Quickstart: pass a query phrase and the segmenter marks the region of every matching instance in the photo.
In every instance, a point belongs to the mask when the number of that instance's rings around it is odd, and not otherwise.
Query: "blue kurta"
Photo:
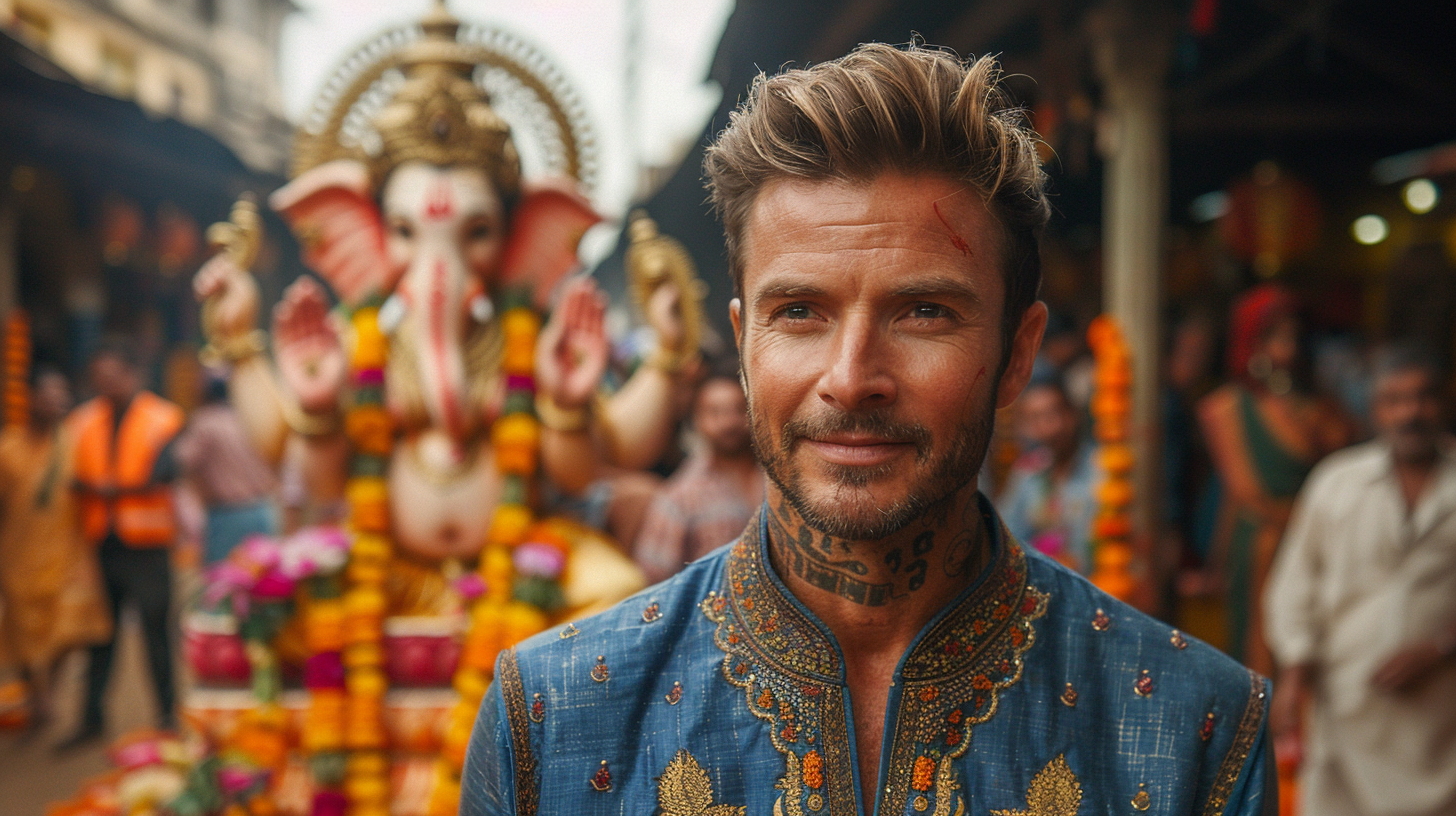
[[[994,542],[991,563],[981,576],[921,631],[896,670],[886,713],[877,803],[861,803],[853,721],[841,652],[827,628],[794,598],[769,565],[763,511],[741,538],[599,616],[530,639],[500,658],[495,681],[482,706],[462,778],[463,815],[508,814],[774,814],[778,816],[860,816],[864,814],[1040,816],[1083,814],[1257,814],[1264,795],[1267,682],[1216,651],[1121,603],[1042,555],[1027,552],[1006,533],[983,500]]]

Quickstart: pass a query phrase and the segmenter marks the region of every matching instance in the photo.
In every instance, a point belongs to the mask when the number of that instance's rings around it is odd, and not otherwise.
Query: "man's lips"
[[[867,436],[851,435],[835,435],[816,439],[804,437],[801,442],[822,459],[833,464],[847,466],[875,466],[884,464],[907,452],[914,452],[914,446],[911,442]]]

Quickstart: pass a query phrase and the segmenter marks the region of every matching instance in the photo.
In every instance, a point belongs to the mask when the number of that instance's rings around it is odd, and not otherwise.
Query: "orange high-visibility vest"
[[[96,398],[80,406],[69,418],[76,442],[74,476],[79,483],[99,489],[112,488],[124,491],[110,500],[83,490],[78,495],[83,532],[90,541],[97,544],[112,530],[128,545],[139,547],[169,547],[177,535],[170,485],[157,485],[133,492],[129,489],[146,488],[160,452],[184,426],[184,412],[176,405],[144,390],[133,398],[117,430],[110,400]]]

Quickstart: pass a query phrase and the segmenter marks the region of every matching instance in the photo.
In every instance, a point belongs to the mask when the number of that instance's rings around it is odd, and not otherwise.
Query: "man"
[[[936,49],[866,45],[841,60],[758,80],[705,159],[739,297],[731,305],[757,453],[769,477],[765,507],[737,542],[602,615],[538,637],[503,655],[478,720],[463,782],[464,814],[630,812],[799,815],[1050,813],[1252,813],[1263,801],[1264,682],[1215,652],[1135,612],[1007,536],[975,484],[996,407],[1010,404],[1027,382],[1047,311],[1035,300],[1040,274],[1036,235],[1049,213],[1032,134],[999,86],[993,59],[965,65]]]
[[[210,565],[224,560],[234,547],[251,535],[267,535],[276,532],[277,524],[273,500],[277,480],[250,440],[240,418],[228,401],[228,384],[222,377],[210,376],[204,388],[203,403],[193,414],[187,428],[177,439],[175,457],[184,474],[197,491],[206,509],[206,531],[204,539],[204,563]]]
[[[78,500],[83,534],[97,548],[113,620],[119,620],[122,605],[134,603],[139,613],[162,728],[175,728],[175,692],[170,641],[171,570],[168,551],[177,536],[170,484],[178,474],[170,446],[185,422],[181,408],[143,389],[140,369],[126,345],[109,342],[96,353],[89,366],[96,397],[76,409],[67,420],[75,439],[74,488]],[[110,640],[90,648],[85,702],[79,729],[58,747],[65,749],[79,746],[104,736],[103,705],[117,641],[114,632]]]
[[[692,407],[692,424],[701,446],[684,462],[653,499],[634,548],[635,558],[653,584],[672,576],[686,564],[737,538],[764,498],[763,474],[752,454],[746,401],[738,375],[736,358],[716,365],[697,389]]]
[[[1101,475],[1094,461],[1094,444],[1081,433],[1079,416],[1060,382],[1051,378],[1033,381],[1021,396],[1016,412],[1021,437],[1033,446],[1013,466],[1007,486],[998,505],[1008,530],[1017,540],[1085,575],[1091,570],[1091,531],[1096,508],[1092,493]]]
[[[1324,816],[1383,814],[1415,816],[1456,813],[1456,566],[1456,446],[1442,430],[1441,379],[1432,358],[1412,349],[1390,348],[1376,357],[1372,412],[1377,439],[1330,456],[1316,467],[1304,486],[1267,586],[1265,630],[1281,671],[1270,723],[1283,753],[1300,758],[1304,812]]]
[[[110,631],[95,553],[79,532],[76,504],[70,490],[72,437],[62,423],[71,405],[70,385],[57,369],[40,366],[34,371],[28,424],[6,426],[0,434],[0,581],[0,648],[14,658],[29,689],[30,731],[39,734],[49,723],[54,710],[51,695],[62,659],[75,648],[106,640]]]

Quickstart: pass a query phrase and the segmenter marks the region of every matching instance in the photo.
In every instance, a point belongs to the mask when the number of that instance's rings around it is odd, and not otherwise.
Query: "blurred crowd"
[[[1456,757],[1446,735],[1456,727],[1456,511],[1456,450],[1447,434],[1444,394],[1450,383],[1438,352],[1416,346],[1315,342],[1301,321],[1302,305],[1291,291],[1266,283],[1240,294],[1225,317],[1205,308],[1179,315],[1167,325],[1161,423],[1162,490],[1151,580],[1160,580],[1154,610],[1188,633],[1208,640],[1277,682],[1271,723],[1282,766],[1305,768],[1305,813],[1372,812],[1361,803],[1403,801],[1413,813],[1456,788]],[[285,532],[301,524],[286,470],[279,479],[254,452],[220,378],[206,378],[192,415],[143,388],[144,370],[124,342],[102,345],[81,385],[95,397],[72,410],[72,385],[59,371],[39,365],[32,374],[29,426],[8,426],[0,440],[0,583],[4,656],[29,687],[30,728],[44,728],[55,707],[52,689],[60,659],[80,648],[88,661],[79,727],[59,747],[85,745],[106,733],[103,703],[114,660],[117,619],[127,605],[138,611],[162,728],[176,725],[174,570],[178,564],[217,564],[250,535]],[[702,360],[678,401],[681,437],[654,472],[605,473],[579,497],[558,497],[558,508],[611,533],[655,582],[737,536],[763,500],[764,476],[753,457],[751,428],[735,357],[725,352]],[[1092,367],[1083,325],[1054,315],[1030,386],[1002,415],[980,481],[1018,540],[1084,575],[1092,571],[1101,466],[1091,427]]]

